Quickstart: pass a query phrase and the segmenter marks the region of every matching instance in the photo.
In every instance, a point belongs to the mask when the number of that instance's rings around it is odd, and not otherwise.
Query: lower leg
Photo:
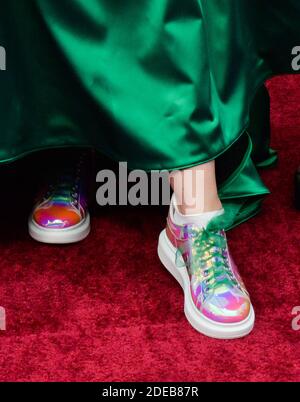
[[[179,212],[185,215],[188,214],[196,214],[218,210],[222,208],[222,205],[218,195],[215,170],[215,161],[210,161],[210,162],[188,169],[180,171],[176,171],[171,174],[170,181],[177,201]]]

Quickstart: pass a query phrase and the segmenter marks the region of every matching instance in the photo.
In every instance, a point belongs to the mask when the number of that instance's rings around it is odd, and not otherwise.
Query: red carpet
[[[292,308],[300,304],[300,213],[293,210],[292,189],[294,171],[300,162],[300,77],[279,77],[271,82],[273,146],[281,152],[279,166],[263,173],[264,179],[273,192],[265,204],[264,210],[259,216],[244,224],[229,234],[232,250],[252,297],[257,316],[255,331],[246,339],[234,341],[219,341],[203,337],[189,326],[182,312],[183,300],[181,289],[160,264],[156,255],[157,236],[164,224],[164,210],[159,208],[137,209],[112,208],[98,213],[93,222],[93,231],[89,239],[81,244],[67,247],[55,247],[34,243],[27,235],[24,222],[10,225],[6,218],[17,205],[10,200],[2,213],[2,232],[0,242],[0,304],[7,309],[7,330],[0,333],[0,381],[209,381],[300,380],[300,332],[291,330]],[[21,212],[16,211],[14,222]],[[2,182],[2,194],[6,189]]]

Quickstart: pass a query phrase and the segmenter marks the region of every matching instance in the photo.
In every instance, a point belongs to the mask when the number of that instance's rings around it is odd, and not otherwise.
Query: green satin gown
[[[233,217],[229,228],[258,212],[263,196],[269,192],[262,183],[256,169],[256,165],[266,166],[274,162],[276,155],[269,147],[269,99],[263,84],[266,78],[276,74],[291,73],[292,48],[300,44],[300,0],[32,0],[11,0],[1,3],[0,24],[0,46],[6,47],[7,69],[0,72],[0,162],[8,162],[34,151],[49,148],[71,146],[91,146],[117,161],[127,161],[130,168],[155,169],[187,168],[216,158],[219,191],[228,215]]]

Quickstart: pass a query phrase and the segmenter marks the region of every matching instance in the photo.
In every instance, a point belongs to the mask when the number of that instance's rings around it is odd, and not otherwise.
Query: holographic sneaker
[[[255,317],[248,293],[235,265],[229,253],[225,231],[210,229],[210,224],[207,229],[194,225],[175,225],[173,217],[175,207],[171,205],[166,229],[159,235],[158,254],[162,263],[181,285],[184,292],[184,311],[189,322],[196,330],[210,337],[222,339],[230,339],[242,337],[250,333],[253,328]]]
[[[87,237],[90,231],[90,218],[87,206],[87,192],[86,188],[87,184],[86,170],[86,166],[87,153],[82,153],[75,163],[72,159],[67,163],[70,163],[70,167],[64,167],[58,172],[53,174],[53,179],[52,184],[48,184],[40,193],[38,200],[29,219],[28,225],[30,234],[32,238],[40,242],[58,244],[64,244],[77,242],[82,240]]]

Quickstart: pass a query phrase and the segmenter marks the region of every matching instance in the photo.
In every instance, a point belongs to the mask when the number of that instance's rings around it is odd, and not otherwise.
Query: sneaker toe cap
[[[37,208],[33,214],[33,220],[40,226],[50,229],[52,228],[57,229],[68,228],[78,224],[81,220],[79,213],[75,210],[74,210],[67,206],[57,205],[52,205],[48,207]]]
[[[246,295],[242,294],[237,294],[230,292],[225,293],[213,296],[205,303],[202,312],[206,317],[214,321],[221,323],[236,323],[244,321],[249,315],[251,307],[251,303],[249,299]]]

